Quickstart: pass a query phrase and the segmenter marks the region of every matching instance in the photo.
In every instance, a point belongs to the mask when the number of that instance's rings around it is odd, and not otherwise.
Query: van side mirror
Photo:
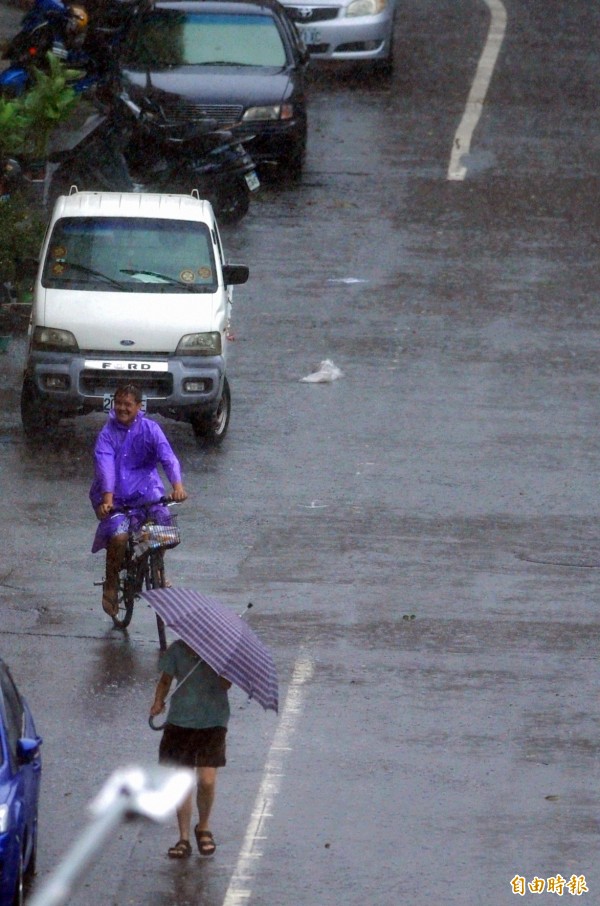
[[[223,266],[223,277],[225,285],[239,285],[247,282],[249,275],[249,270],[248,266],[244,265],[227,264]]]

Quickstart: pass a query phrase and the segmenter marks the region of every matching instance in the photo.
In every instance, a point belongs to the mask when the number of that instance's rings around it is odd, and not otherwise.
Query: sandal
[[[174,859],[182,859],[189,858],[192,853],[192,848],[188,840],[180,839],[176,844],[168,849],[168,857]]]
[[[117,615],[119,610],[118,603],[118,593],[116,589],[107,590],[106,583],[104,583],[103,586],[102,605],[103,609],[109,616],[113,617]]]
[[[195,827],[194,832],[200,856],[203,857],[209,857],[214,855],[216,848],[216,844],[213,836],[211,832],[207,830],[199,830],[197,826]]]

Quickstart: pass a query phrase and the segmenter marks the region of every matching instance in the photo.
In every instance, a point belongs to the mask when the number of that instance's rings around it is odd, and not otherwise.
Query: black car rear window
[[[155,10],[140,22],[124,54],[125,65],[132,67],[147,67],[156,68],[189,65],[236,65],[282,67],[286,64],[286,51],[275,20],[271,15],[249,15],[233,13],[184,12],[173,10]]]
[[[210,231],[205,224],[191,221],[124,217],[90,217],[61,218],[54,226],[43,270],[42,282],[45,287],[113,292],[122,290],[140,292],[215,292],[218,285]]]

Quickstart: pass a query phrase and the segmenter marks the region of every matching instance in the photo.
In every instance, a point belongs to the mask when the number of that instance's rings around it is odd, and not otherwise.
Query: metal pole
[[[44,886],[28,900],[28,906],[62,906],[67,902],[74,890],[78,881],[90,865],[100,854],[108,839],[114,837],[114,829],[128,817],[143,817],[157,821],[164,820],[186,797],[195,783],[194,771],[159,767],[148,769],[132,766],[115,771],[91,805],[93,816],[92,822],[72,847]]]
[[[71,849],[43,888],[28,901],[28,906],[61,906],[67,902],[75,889],[79,879],[90,865],[100,854],[106,842],[128,812],[130,804],[126,795],[119,800],[115,801],[109,809],[95,820],[83,833],[79,840]]]

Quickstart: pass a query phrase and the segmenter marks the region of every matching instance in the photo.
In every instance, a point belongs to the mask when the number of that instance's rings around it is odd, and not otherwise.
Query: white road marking
[[[273,803],[279,791],[281,779],[285,776],[283,769],[285,754],[293,749],[290,743],[303,709],[304,685],[313,675],[313,661],[302,654],[296,662],[294,671],[276,733],[270,748],[263,777],[239,856],[238,861],[223,902],[223,906],[237,906],[248,901],[251,894],[251,883],[256,870],[256,864],[263,854],[256,842],[269,838],[264,828],[265,820],[273,815]]]
[[[462,162],[469,153],[473,134],[481,115],[487,92],[505,34],[507,18],[505,6],[499,0],[484,0],[491,12],[491,19],[485,46],[480,58],[475,76],[467,101],[464,113],[454,138],[447,176],[447,180],[464,180],[467,173],[467,166]]]

